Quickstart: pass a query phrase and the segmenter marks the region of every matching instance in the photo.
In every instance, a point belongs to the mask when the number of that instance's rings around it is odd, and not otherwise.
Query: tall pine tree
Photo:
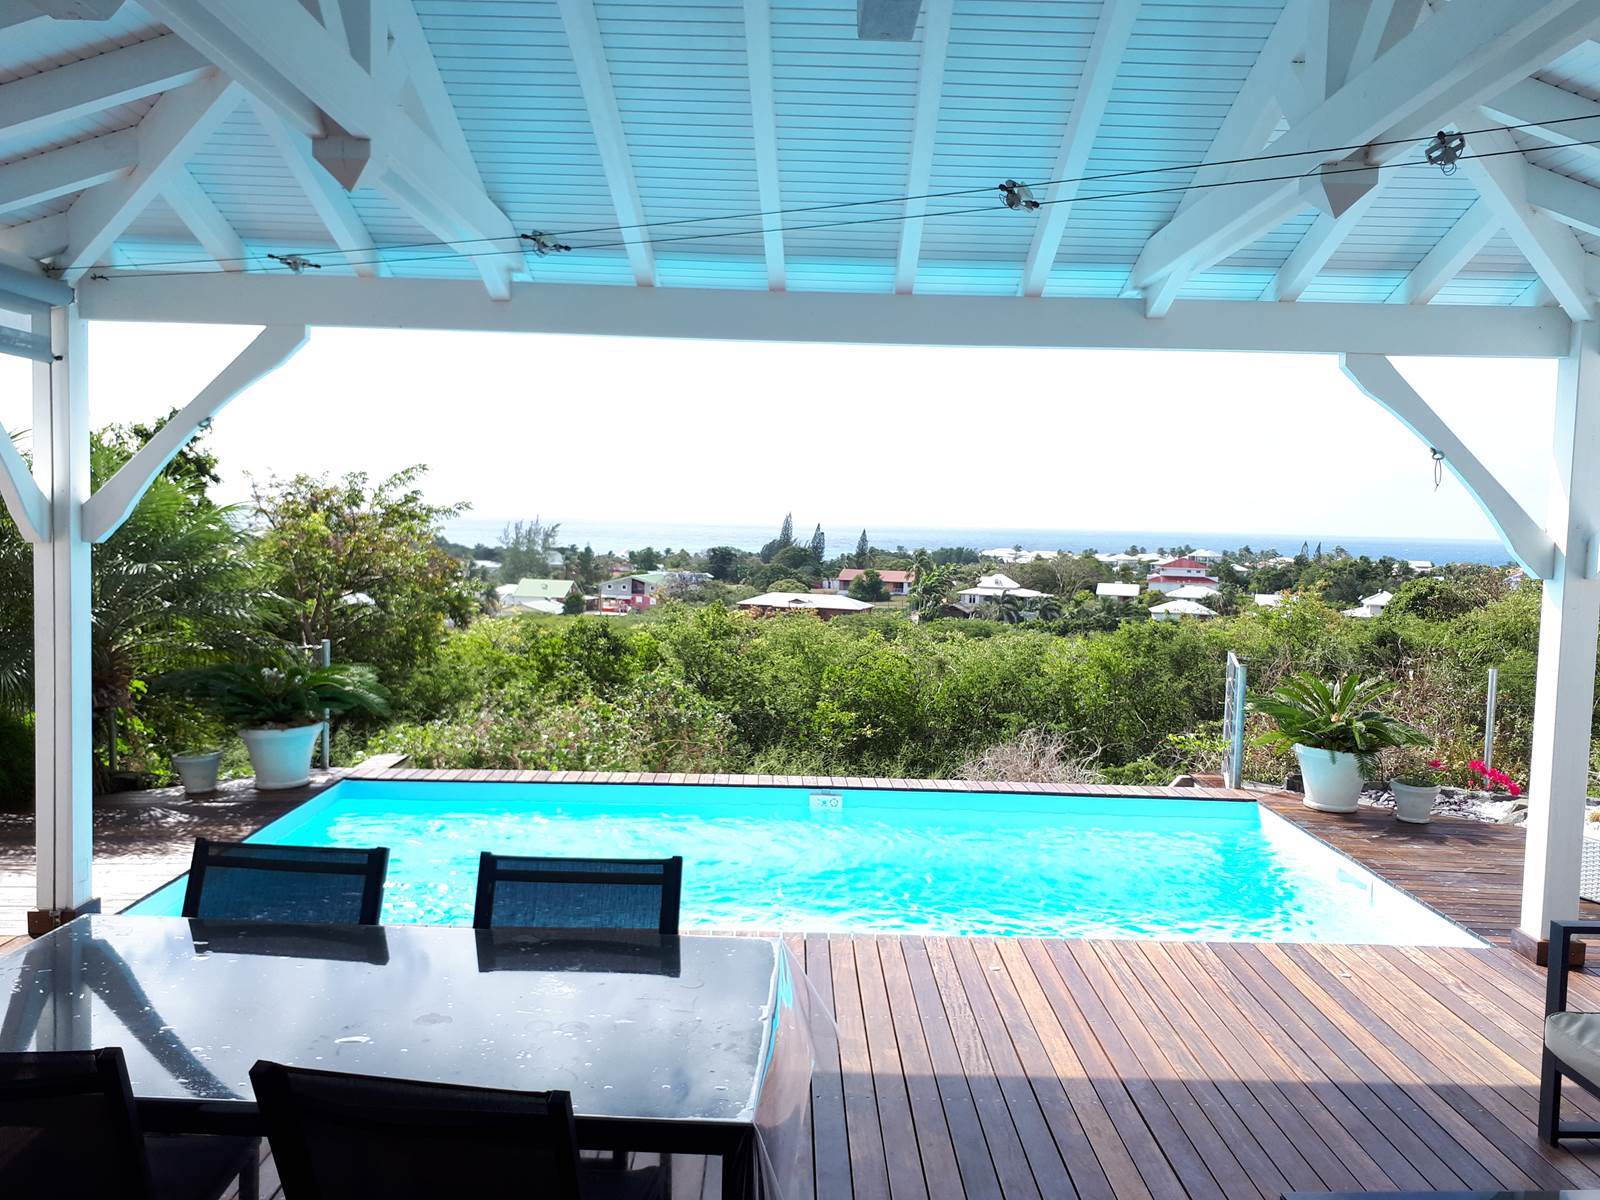
[[[870,544],[868,538],[867,531],[863,529],[858,540],[855,555],[855,567],[864,569],[870,565]]]
[[[819,563],[825,558],[826,541],[824,532],[818,522],[810,542],[810,550]]]
[[[777,541],[779,550],[794,545],[792,513],[788,513],[784,518]]]

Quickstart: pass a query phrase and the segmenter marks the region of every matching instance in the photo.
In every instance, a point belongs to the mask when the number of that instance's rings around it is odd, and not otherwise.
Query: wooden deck
[[[1541,974],[1508,951],[1318,946],[818,936],[788,938],[835,1022],[817,1014],[812,1163],[795,1200],[1236,1200],[1293,1191],[1600,1188],[1600,1145],[1579,1142],[1554,1152],[1537,1141],[1535,1123]],[[717,1165],[681,1158],[674,1162],[674,1196],[717,1200]],[[1573,1003],[1600,1008],[1600,985],[1579,977]],[[280,1195],[269,1158],[262,1195]],[[1573,1098],[1593,1118],[1600,1101]]]
[[[1377,947],[793,935],[787,938],[816,990],[813,1158],[801,1195],[821,1200],[1111,1200],[1227,1200],[1291,1191],[1600,1187],[1600,1144],[1578,1143],[1554,1152],[1537,1142],[1535,1123],[1542,973],[1506,950]],[[1266,800],[1272,808],[1490,939],[1501,940],[1515,918],[1522,835],[1516,830],[1449,820],[1412,830],[1375,811],[1342,818],[1313,813],[1286,797]],[[158,798],[119,817],[97,846],[97,881],[108,902],[180,870],[194,832],[237,835],[301,799],[238,793],[204,805]],[[676,1196],[717,1196],[717,1165],[674,1159]],[[1600,1009],[1600,982],[1577,976],[1573,1004]],[[1573,1102],[1592,1119],[1600,1119],[1600,1102],[1579,1096]],[[277,1179],[268,1160],[263,1195],[273,1196]]]

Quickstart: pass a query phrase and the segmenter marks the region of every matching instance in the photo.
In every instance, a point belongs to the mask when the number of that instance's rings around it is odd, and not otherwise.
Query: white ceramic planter
[[[187,795],[209,795],[216,791],[222,751],[218,750],[200,753],[173,755],[171,760]]]
[[[1300,765],[1304,789],[1303,805],[1316,810],[1337,813],[1354,813],[1357,809],[1363,783],[1358,756],[1350,753],[1317,749],[1297,744],[1294,749]]]
[[[1389,787],[1395,799],[1395,817],[1403,823],[1424,824],[1430,822],[1432,809],[1438,798],[1439,790],[1437,786],[1408,785],[1397,780],[1390,780]]]
[[[246,745],[255,775],[255,786],[260,790],[277,790],[304,786],[309,782],[311,755],[323,727],[320,723],[282,729],[241,729],[241,735]]]

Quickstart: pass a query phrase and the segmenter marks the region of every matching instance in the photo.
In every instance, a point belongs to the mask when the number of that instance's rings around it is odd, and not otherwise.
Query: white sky
[[[714,522],[767,525],[792,509],[798,525],[1223,531],[1477,538],[1494,536],[1475,504],[1449,475],[1436,493],[1426,448],[1342,376],[1333,357],[789,345],[317,329],[298,356],[237,400],[217,418],[209,443],[221,458],[226,499],[247,495],[246,474],[365,470],[378,476],[419,460],[431,466],[426,489],[434,501],[470,500],[475,517]],[[1556,367],[1552,361],[1400,360],[1401,369],[1537,518],[1542,518]],[[152,417],[184,403],[253,335],[253,329],[95,323],[91,328],[91,410],[96,423]],[[32,423],[28,364],[0,357],[0,420],[11,431]]]

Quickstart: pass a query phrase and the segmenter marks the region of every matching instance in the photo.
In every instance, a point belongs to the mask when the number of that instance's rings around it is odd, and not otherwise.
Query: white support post
[[[41,916],[30,921],[33,929],[48,928],[64,915],[79,911],[90,901],[92,826],[91,787],[92,755],[90,646],[91,626],[90,546],[82,534],[81,511],[90,489],[85,325],[74,306],[35,319],[36,332],[49,332],[56,361],[34,367],[34,472],[49,505],[49,539],[34,548],[36,843],[36,903]]]
[[[1593,565],[1596,538],[1600,536],[1600,327],[1587,321],[1574,326],[1571,353],[1560,363],[1547,523],[1559,549],[1554,574],[1543,587],[1521,912],[1513,944],[1533,952],[1549,934],[1550,921],[1577,916],[1596,671],[1596,640],[1600,630],[1600,582]]]

